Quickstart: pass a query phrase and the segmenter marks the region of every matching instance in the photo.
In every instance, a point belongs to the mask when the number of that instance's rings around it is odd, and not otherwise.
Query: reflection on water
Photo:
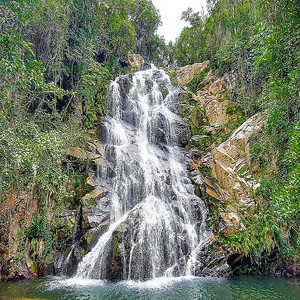
[[[231,299],[260,300],[289,299],[287,300],[299,299],[300,287],[300,281],[272,278],[249,278],[227,279],[184,277],[180,278],[157,278],[153,280],[144,282],[125,281],[118,283],[110,283],[103,281],[54,278],[46,280],[31,280],[7,283],[0,283],[0,300],[28,300],[32,299],[39,300],[47,300],[51,299],[55,300],[66,299],[94,300],[99,299],[116,300],[122,299],[126,300],[135,299],[151,300],[198,299],[211,300],[220,299],[224,300]]]

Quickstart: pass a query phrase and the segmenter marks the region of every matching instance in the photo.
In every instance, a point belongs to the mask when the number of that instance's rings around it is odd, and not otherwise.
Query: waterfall
[[[110,86],[106,117],[102,126],[101,135],[104,151],[105,164],[98,169],[99,182],[109,187],[110,211],[110,224],[91,251],[86,254],[78,266],[76,277],[83,278],[121,280],[142,280],[165,276],[176,276],[193,275],[199,262],[197,256],[205,237],[205,211],[203,203],[194,193],[194,188],[188,176],[185,150],[181,147],[186,124],[177,114],[178,89],[174,88],[165,72],[154,68],[118,77]]]

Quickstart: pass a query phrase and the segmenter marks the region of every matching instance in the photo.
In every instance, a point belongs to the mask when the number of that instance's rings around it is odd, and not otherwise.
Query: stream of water
[[[186,125],[177,113],[177,100],[178,90],[174,88],[165,72],[154,68],[118,77],[111,85],[108,98],[106,115],[102,128],[102,145],[105,165],[98,168],[96,177],[101,187],[105,186],[109,192],[110,204],[110,219],[108,228],[100,237],[93,249],[83,258],[78,267],[76,278],[123,280],[140,280],[151,279],[163,276],[187,276],[194,275],[197,264],[197,254],[206,236],[205,227],[205,209],[203,203],[194,193],[194,188],[187,174],[186,154],[180,142]]]

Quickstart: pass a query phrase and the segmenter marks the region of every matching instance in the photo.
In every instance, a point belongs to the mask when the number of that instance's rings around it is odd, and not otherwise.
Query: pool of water
[[[0,283],[0,300],[8,300],[16,299],[20,300],[39,299],[53,299],[57,300],[62,299],[77,299],[86,300],[103,299],[107,300],[120,299],[141,299],[145,300],[160,299],[168,299],[173,300],[182,299],[186,300],[191,299],[202,299],[206,300],[215,299],[240,299],[251,300],[288,299],[286,300],[300,299],[300,281],[275,278],[248,278],[226,279],[185,277],[183,278],[160,278],[145,282],[128,282],[110,283],[103,281],[54,278],[50,278],[43,280],[27,280],[15,282],[4,283]]]

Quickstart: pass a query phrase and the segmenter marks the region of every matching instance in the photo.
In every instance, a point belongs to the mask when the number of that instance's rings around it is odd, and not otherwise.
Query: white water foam
[[[194,194],[194,190],[187,174],[185,153],[179,144],[179,140],[184,122],[176,113],[176,104],[178,91],[173,87],[168,76],[162,70],[153,69],[119,77],[111,84],[110,95],[107,105],[107,115],[104,122],[104,126],[107,130],[105,141],[105,159],[106,163],[98,177],[110,185],[110,224],[106,232],[102,234],[93,249],[83,259],[78,266],[76,278],[99,279],[139,280],[154,279],[153,284],[170,281],[161,278],[177,276],[194,275],[198,262],[198,254],[205,240],[205,209],[202,201]],[[111,266],[107,263],[111,257],[113,238],[117,229],[120,225],[125,225],[126,235],[119,234],[114,254],[122,258],[117,262],[123,266],[114,265],[116,275],[111,275]]]

